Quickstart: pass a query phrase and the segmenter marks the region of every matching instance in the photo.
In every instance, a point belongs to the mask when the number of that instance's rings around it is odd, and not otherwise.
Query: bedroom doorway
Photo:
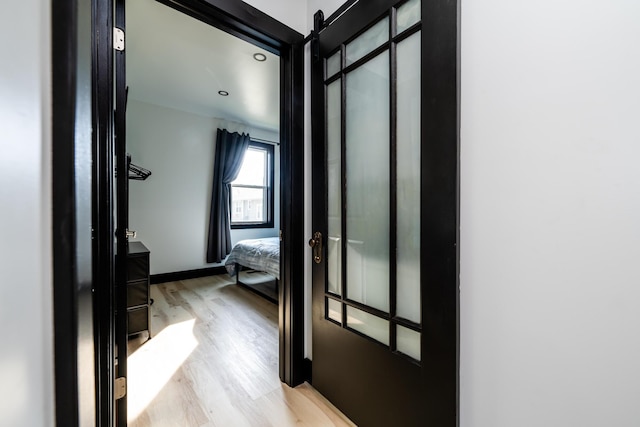
[[[127,149],[134,163],[153,172],[146,180],[130,180],[129,215],[130,228],[137,231],[136,240],[142,241],[150,251],[150,272],[152,284],[226,273],[225,266],[230,261],[229,252],[239,241],[269,238],[275,250],[271,275],[275,278],[279,272],[279,234],[281,227],[280,56],[153,0],[138,0],[127,4],[126,16],[127,32],[127,111]],[[240,272],[246,284],[260,283],[259,274],[245,271]],[[269,297],[277,301],[275,282],[271,280]],[[235,275],[234,265],[229,265],[229,273]],[[270,271],[266,264],[261,271]],[[245,261],[243,266],[254,267]]]
[[[302,35],[248,5],[230,0],[217,2],[215,6],[195,1],[179,1],[159,1],[153,3],[192,18],[197,22],[218,28],[266,52],[265,57],[271,55],[279,65],[277,96],[279,100],[278,137],[269,136],[263,137],[255,129],[252,136],[264,143],[275,142],[275,149],[280,151],[278,168],[281,175],[279,203],[273,205],[284,207],[279,214],[274,213],[272,220],[280,219],[279,228],[274,224],[281,248],[280,277],[278,292],[279,304],[274,315],[277,325],[277,378],[292,387],[303,382],[303,287],[291,285],[302,282],[303,268],[303,251],[295,249],[304,246],[303,219],[292,214],[303,210],[303,141],[302,110],[293,106],[302,104],[303,64]],[[112,38],[97,28],[104,23],[112,23],[127,35],[127,43],[131,42],[125,20],[125,0],[116,0],[115,11],[107,7],[99,7],[94,17],[97,39],[94,44],[96,89],[103,107],[97,109],[100,123],[112,123],[115,135],[110,134],[109,125],[97,128],[97,138],[107,141],[115,137],[118,157],[116,163],[121,164],[126,139],[124,111],[135,103],[134,87],[126,88],[124,57],[126,50],[117,49],[112,62],[100,46],[111,46]],[[116,370],[118,377],[127,376],[126,363],[121,352],[126,345],[126,327],[123,341],[123,306],[114,317],[115,300],[99,300],[97,324],[105,341],[98,346],[97,357],[105,368],[100,369],[98,417],[102,425],[109,425],[117,392],[109,373]],[[111,212],[114,205],[123,206],[112,199],[112,189],[115,182],[111,162],[96,162],[103,185],[96,185],[95,204],[97,212]],[[105,269],[113,265],[115,254],[101,250],[113,242],[114,229],[114,216],[108,226],[96,227],[100,243],[96,248],[97,265]],[[115,425],[127,426],[126,395],[119,399]],[[111,292],[120,303],[127,280],[116,274]],[[98,145],[97,158],[109,158],[114,146]],[[138,154],[139,166],[152,172],[154,179],[160,175]],[[110,349],[114,346],[120,353],[120,364],[110,358]],[[192,171],[189,165],[182,165],[180,177],[184,178]],[[232,92],[221,87],[214,96],[227,97]],[[148,127],[159,128],[166,123],[150,120]],[[109,102],[116,106],[116,115],[109,114]],[[144,222],[154,222],[153,214],[144,217]],[[163,65],[157,65],[150,77],[161,69]],[[139,192],[131,198],[142,197]],[[133,163],[137,161],[133,151]]]

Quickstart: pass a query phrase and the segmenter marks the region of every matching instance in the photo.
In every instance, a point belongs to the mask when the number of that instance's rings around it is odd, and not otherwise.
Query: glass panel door
[[[323,13],[315,14],[311,48],[312,192],[312,237],[310,241],[312,265],[312,375],[314,387],[358,425],[377,427],[417,425],[455,427],[457,423],[457,341],[458,333],[457,294],[457,169],[458,165],[457,92],[457,0],[442,2],[424,2],[420,0],[380,0],[351,3],[324,23]]]

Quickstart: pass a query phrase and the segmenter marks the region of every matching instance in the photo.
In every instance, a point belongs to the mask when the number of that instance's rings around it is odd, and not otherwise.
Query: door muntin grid
[[[384,16],[327,56],[325,62],[327,170],[329,226],[326,277],[325,319],[377,342],[415,361],[420,361],[421,320],[420,311],[420,107],[420,51],[421,45],[420,0],[410,0],[397,5]],[[376,97],[386,105],[386,121],[383,117],[385,106],[378,105],[377,118],[369,123],[358,111],[375,102]],[[358,53],[355,59],[347,57],[347,48],[358,45]],[[359,41],[363,36],[373,40],[368,49]],[[385,28],[389,35],[381,42],[380,28]],[[368,239],[376,241],[373,249],[368,251],[366,247]],[[377,164],[375,170],[366,169],[372,158]],[[336,128],[339,116],[340,131]],[[364,137],[358,134],[360,128]],[[386,164],[381,163],[381,155]]]

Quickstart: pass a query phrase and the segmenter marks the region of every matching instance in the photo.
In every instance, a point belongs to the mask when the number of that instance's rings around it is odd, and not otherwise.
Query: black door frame
[[[304,252],[299,250],[304,244],[304,217],[296,214],[304,210],[304,84],[304,55],[302,35],[255,8],[244,3],[233,0],[157,0],[162,3],[280,56],[280,88],[281,222],[283,253],[280,276],[279,333],[280,379],[292,387],[304,382]],[[94,269],[96,344],[98,425],[113,426],[113,399],[112,380],[114,372],[113,359],[114,344],[113,315],[116,297],[114,293],[113,208],[113,157],[115,152],[112,144],[114,120],[113,74],[114,68],[112,41],[115,18],[113,11],[114,0],[93,0],[93,38],[94,184]]]
[[[115,337],[115,309],[116,305],[115,284],[115,252],[113,242],[115,230],[113,211],[113,194],[114,178],[113,173],[115,149],[113,145],[114,115],[115,101],[113,91],[114,58],[112,41],[114,22],[112,1],[92,0],[92,69],[93,79],[92,83],[93,137],[93,210],[92,215],[94,235],[93,254],[94,298],[94,316],[96,371],[96,425],[102,427],[111,427],[116,425],[114,406],[115,402],[113,385],[116,374],[114,355],[116,350]]]
[[[114,51],[115,81],[114,79],[115,97],[114,102],[115,170],[127,172],[116,174],[115,192],[116,210],[115,234],[116,238],[115,277],[115,312],[123,315],[116,315],[115,332],[115,339],[118,363],[115,369],[115,378],[128,377],[128,321],[127,298],[127,268],[126,264],[128,249],[128,235],[129,191],[128,168],[126,140],[126,56],[124,51]],[[126,394],[116,401],[116,426],[126,426],[128,417],[128,396]],[[126,31],[125,12],[125,0],[115,0],[115,13],[113,18],[115,26]]]
[[[91,56],[91,7],[85,3],[81,4],[76,0],[51,0],[52,128],[52,189],[53,308],[55,425],[74,425],[91,420],[95,414],[95,402],[88,390],[94,390],[94,380],[80,374],[79,369],[89,369],[95,362],[92,347],[95,341],[93,325],[94,318],[92,298],[92,255],[89,249],[92,244],[91,225],[91,190],[85,182],[78,185],[76,170],[91,171],[90,162],[83,162],[90,154],[92,147],[91,133],[92,119],[90,106]]]

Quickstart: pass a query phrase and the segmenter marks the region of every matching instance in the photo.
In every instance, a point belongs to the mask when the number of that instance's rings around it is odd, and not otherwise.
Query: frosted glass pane
[[[421,41],[419,31],[397,45],[397,160],[398,164],[397,173],[397,300],[396,315],[420,324],[420,154],[420,49]]]
[[[342,324],[342,303],[334,300],[327,298],[327,314],[328,318],[333,320],[341,324]]]
[[[398,34],[410,27],[421,20],[421,0],[410,0],[401,6],[397,11],[397,32]]]
[[[346,46],[346,66],[350,65],[387,41],[389,36],[389,20],[388,17],[383,19],[355,39]]]
[[[327,280],[328,286],[328,291],[337,295],[341,295],[341,282],[342,284],[341,275],[341,238],[330,235],[327,240],[328,271],[327,272],[328,276]]]
[[[396,344],[397,350],[417,360],[421,360],[421,334],[417,332],[399,325],[397,325],[396,334]]]
[[[342,286],[342,260],[341,247],[342,235],[341,168],[341,82],[340,79],[327,86],[327,155],[328,215],[327,258],[327,284],[329,292],[340,295]]]
[[[326,66],[326,78],[327,78],[333,75],[339,71],[340,71],[341,67],[340,62],[340,56],[341,52],[339,51],[327,59]]]
[[[350,306],[347,306],[347,326],[384,344],[389,345],[389,322],[386,320],[370,314]]]
[[[389,55],[386,51],[349,73],[346,78],[346,103],[347,107],[346,124],[347,248],[347,294],[348,298],[384,311],[389,311],[389,185]]]

